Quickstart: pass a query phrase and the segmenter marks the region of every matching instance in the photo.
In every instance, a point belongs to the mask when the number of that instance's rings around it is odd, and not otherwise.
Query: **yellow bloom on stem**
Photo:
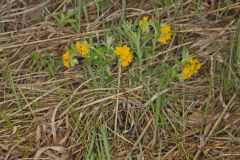
[[[170,41],[171,37],[169,32],[168,34],[164,34],[159,37],[159,42],[163,44],[166,44],[169,39]]]
[[[201,68],[201,64],[199,63],[197,59],[190,59],[190,63],[192,64],[192,70],[195,75],[199,70]]]
[[[187,79],[191,78],[193,75],[197,74],[201,67],[201,65],[199,61],[195,58],[193,59],[194,58],[189,58],[187,62],[188,64],[183,68],[182,73],[180,78],[184,80]]]
[[[166,41],[170,40],[171,38],[171,37],[170,33],[162,35],[165,37]]]
[[[63,63],[65,67],[70,68],[70,62],[69,61],[70,57],[70,53],[71,52],[67,51],[63,54],[62,59],[63,57]]]
[[[80,54],[82,56],[87,56],[89,53],[89,47],[86,41],[82,42],[78,41],[76,43],[76,49],[79,55]]]
[[[191,78],[192,74],[191,70],[192,70],[190,66],[185,66],[182,71],[181,79],[183,79],[183,80]]]
[[[161,32],[161,34],[169,34],[171,29],[170,30],[170,26],[168,25],[163,25],[160,30]]]
[[[148,30],[147,21],[148,23],[148,16],[144,16],[139,22],[139,26],[142,31],[143,32],[147,32]]]
[[[163,44],[166,44],[169,39],[170,41],[171,37],[171,33],[170,32],[171,30],[169,25],[165,25],[161,27],[160,30],[161,34],[159,38],[159,42]]]
[[[167,42],[166,38],[164,36],[160,36],[159,38],[159,42],[162,44],[166,44]]]
[[[131,62],[133,57],[132,58],[132,53],[130,52],[130,48],[126,45],[125,45],[121,47],[116,47],[115,50],[115,54],[119,57],[121,66],[123,67],[127,67]]]

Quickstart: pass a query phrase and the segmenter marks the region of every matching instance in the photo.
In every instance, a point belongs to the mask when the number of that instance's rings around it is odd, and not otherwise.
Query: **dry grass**
[[[240,159],[240,133],[239,129],[240,121],[240,93],[239,88],[240,72],[239,61],[240,55],[236,48],[240,48],[238,19],[240,4],[237,0],[230,3],[214,0],[203,0],[199,7],[194,0],[183,1],[182,10],[171,4],[167,7],[158,1],[137,0],[127,1],[125,8],[121,1],[106,1],[100,0],[98,3],[103,13],[99,15],[95,2],[87,2],[87,16],[81,13],[81,33],[77,33],[72,24],[61,27],[51,14],[67,10],[74,10],[74,1],[68,0],[54,0],[50,1],[32,0],[12,1],[2,0],[0,4],[0,54],[0,159],[8,160],[25,159],[155,159]],[[146,73],[146,79],[137,83],[132,83],[128,80],[129,74],[124,70],[121,78],[116,67],[111,68],[113,79],[111,83],[104,85],[94,85],[95,81],[100,81],[100,77],[90,77],[85,74],[83,65],[79,65],[70,69],[64,69],[58,62],[66,45],[75,40],[92,35],[95,42],[99,42],[103,39],[105,26],[109,27],[114,23],[121,23],[121,18],[138,19],[144,15],[161,19],[175,28],[176,33],[171,42],[165,49],[150,57],[145,57],[142,70]],[[151,67],[160,67],[159,62],[162,60],[168,64],[172,63],[174,58],[180,58],[186,51],[195,53],[203,65],[200,74],[196,77],[185,82],[175,81],[163,88],[159,87],[164,80],[160,71],[150,76]],[[32,51],[37,51],[41,53],[39,59],[49,64],[38,67],[33,66]],[[233,43],[233,57],[229,56]],[[137,66],[128,69],[133,73]],[[115,117],[116,109],[119,113]]]

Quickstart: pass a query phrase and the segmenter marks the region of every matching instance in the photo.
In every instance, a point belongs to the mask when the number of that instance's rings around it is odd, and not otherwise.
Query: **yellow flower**
[[[63,63],[65,67],[70,68],[70,62],[69,61],[70,57],[70,53],[71,52],[67,51],[63,54],[62,59],[63,57]]]
[[[119,57],[121,66],[123,67],[127,67],[130,63],[132,60],[132,53],[130,52],[130,48],[126,45],[122,46],[124,47],[116,47],[115,50],[115,54]]]
[[[188,79],[192,76],[191,67],[189,66],[185,66],[183,69],[181,77],[183,80]]]
[[[166,41],[170,40],[171,38],[171,37],[170,33],[162,35],[165,37]]]
[[[167,41],[165,37],[164,36],[160,36],[159,38],[159,42],[163,44],[166,44],[166,40]]]
[[[201,68],[201,64],[199,63],[197,59],[192,59],[191,57],[190,62],[192,66],[192,70],[194,74],[195,73],[196,74],[199,70]]]
[[[182,73],[180,78],[184,80],[187,79],[191,78],[193,75],[197,74],[201,67],[201,65],[197,59],[196,58],[192,59],[194,58],[189,58],[187,62],[187,65],[183,68]]]
[[[160,30],[161,32],[161,34],[169,34],[171,29],[170,30],[170,26],[169,25],[166,25],[162,26]]]
[[[82,42],[78,41],[76,43],[76,47],[78,54],[80,54],[82,56],[87,56],[89,53],[89,49],[88,45],[86,41]]]
[[[159,37],[159,42],[163,44],[166,44],[169,39],[170,41],[171,37],[169,32],[168,34],[164,34]]]
[[[143,33],[144,32],[148,32],[149,29],[148,28],[147,24],[148,20],[148,16],[144,16],[139,22],[139,26]]]
[[[159,42],[163,44],[166,44],[168,40],[172,39],[171,38],[171,35],[170,30],[171,32],[170,26],[166,25],[165,25],[161,27],[160,30],[161,34],[159,38]]]

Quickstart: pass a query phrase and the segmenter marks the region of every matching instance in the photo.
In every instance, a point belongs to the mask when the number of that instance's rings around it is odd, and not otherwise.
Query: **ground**
[[[236,0],[140,0],[81,0],[0,0],[0,136],[0,159],[8,160],[25,159],[109,159],[147,159],[240,159],[240,61],[240,2]],[[64,66],[61,58],[65,52],[79,52],[74,48],[77,41],[88,44],[84,47],[89,47],[89,56],[83,55],[67,59],[68,67]],[[197,73],[186,79],[180,78],[188,57],[193,57],[199,61],[201,67]],[[167,25],[171,27],[171,37],[165,44],[159,43],[155,26]],[[120,66],[124,56],[116,55],[114,49],[126,45],[129,49],[125,48],[124,55],[133,55],[124,66]],[[141,30],[139,23],[145,15],[145,21],[150,24],[145,30]]]

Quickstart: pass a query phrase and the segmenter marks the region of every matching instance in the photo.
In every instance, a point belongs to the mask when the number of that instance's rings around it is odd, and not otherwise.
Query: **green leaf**
[[[72,67],[76,65],[77,63],[78,65],[78,60],[77,59],[73,59],[71,60],[70,61],[70,66]]]
[[[73,16],[74,14],[75,13],[71,10],[68,10],[66,14],[66,18],[69,18]]]

